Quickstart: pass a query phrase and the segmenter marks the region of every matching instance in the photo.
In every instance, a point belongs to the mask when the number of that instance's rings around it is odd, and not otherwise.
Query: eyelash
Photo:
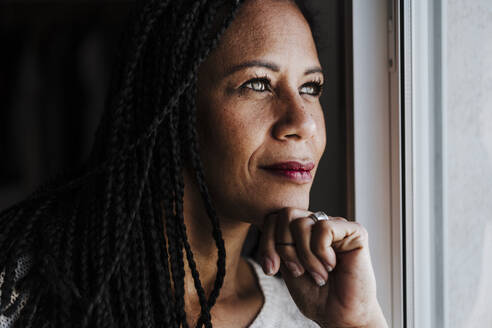
[[[241,89],[251,89],[252,91],[259,92],[271,91],[270,85],[271,83],[270,79],[266,75],[264,76],[258,76],[245,82],[241,87]],[[308,87],[313,87],[315,91],[312,93],[308,93],[306,92],[302,94],[307,94],[313,96],[320,96],[322,92],[324,83],[321,83],[321,79],[317,78],[316,78],[302,85],[301,88]],[[261,90],[256,90],[251,87],[246,86],[249,84],[257,83],[256,82],[264,83],[265,89],[260,91]]]

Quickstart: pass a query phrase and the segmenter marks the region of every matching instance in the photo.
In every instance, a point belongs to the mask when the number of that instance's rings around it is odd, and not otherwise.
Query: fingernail
[[[302,271],[299,266],[299,265],[294,262],[289,261],[285,261],[285,265],[286,265],[293,275],[295,277],[299,277],[301,274],[302,276]]]
[[[333,267],[326,262],[324,262],[324,265],[328,272],[329,272],[333,271]]]
[[[264,257],[263,262],[263,266],[262,266],[265,273],[265,274],[269,275],[273,275],[273,262],[270,258],[266,257]]]
[[[314,272],[310,272],[313,278],[318,285],[318,286],[322,287],[321,286],[325,285],[326,282],[325,281],[320,275]]]

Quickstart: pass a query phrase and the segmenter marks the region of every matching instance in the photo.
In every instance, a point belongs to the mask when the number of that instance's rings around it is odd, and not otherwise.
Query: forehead
[[[281,63],[293,58],[306,61],[306,65],[312,65],[318,63],[316,48],[312,37],[310,28],[302,14],[294,3],[286,0],[248,0],[243,4],[236,17],[224,34],[218,47],[212,55],[217,60],[221,63],[224,69],[228,64],[243,60],[253,60],[264,57]]]

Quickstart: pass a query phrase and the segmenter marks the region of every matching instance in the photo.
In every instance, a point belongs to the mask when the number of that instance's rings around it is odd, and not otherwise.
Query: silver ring
[[[308,216],[309,217],[315,222],[315,223],[319,221],[330,220],[330,217],[328,215],[321,211],[319,211],[314,213],[313,213]]]

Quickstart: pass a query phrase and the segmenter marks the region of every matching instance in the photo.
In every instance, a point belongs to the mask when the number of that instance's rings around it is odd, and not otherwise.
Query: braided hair
[[[225,250],[218,219],[207,188],[198,149],[195,106],[197,72],[200,65],[217,45],[220,37],[233,19],[240,5],[240,0],[147,0],[141,3],[124,40],[125,47],[118,65],[106,110],[99,126],[91,153],[84,165],[77,171],[57,177],[21,202],[0,212],[0,315],[12,316],[21,305],[14,327],[188,327],[184,305],[184,255],[190,268],[202,310],[195,326],[212,327],[210,311],[218,297],[225,275]],[[205,294],[187,237],[183,214],[184,184],[182,170],[186,165],[192,169],[212,225],[213,236],[218,250],[217,275],[210,296]],[[28,273],[18,278],[19,263],[29,263]],[[18,293],[27,297],[15,297]]]

